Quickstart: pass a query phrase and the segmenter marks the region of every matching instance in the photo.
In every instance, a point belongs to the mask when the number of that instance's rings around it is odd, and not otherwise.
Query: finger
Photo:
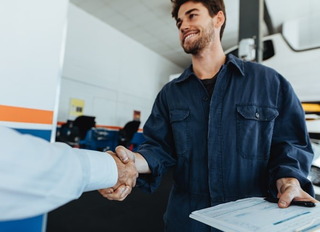
[[[320,202],[315,199],[311,197],[302,197],[304,198],[300,197],[297,197],[292,200],[297,201],[306,201],[315,203],[319,203]]]
[[[124,200],[124,197],[122,197],[123,192],[126,190],[126,186],[124,185],[122,186],[121,186],[117,189],[111,194],[105,194],[104,197],[110,200],[115,200],[120,201]]]
[[[128,186],[122,186],[118,189],[116,190],[118,190],[115,195],[116,199],[116,200],[121,201],[123,201],[131,192],[131,188]]]
[[[281,208],[287,208],[290,204],[293,199],[294,199],[295,195],[294,193],[295,189],[289,188],[287,188],[280,196],[278,203],[278,206]]]
[[[132,188],[136,186],[136,182],[138,177],[139,177],[139,174],[135,168],[135,174],[133,179]]]
[[[114,192],[113,188],[107,188],[105,189],[99,189],[98,191],[101,195],[110,194]]]
[[[109,150],[105,152],[111,155],[115,155],[115,153],[113,151]]]
[[[131,192],[132,188],[131,188],[128,186],[126,186],[124,191],[120,194],[120,197],[123,201]]]
[[[139,175],[135,175],[132,181],[132,182],[131,186],[132,188],[136,186],[136,183],[138,176]]]
[[[301,190],[301,192],[302,192],[300,196],[294,198],[293,200],[298,201],[309,201],[314,203],[318,203],[320,201],[318,201],[311,196],[307,193],[305,191]]]
[[[126,151],[126,148],[122,146],[119,146],[115,149],[116,153],[116,154],[123,163],[128,163],[130,161],[129,156]]]
[[[132,188],[136,186],[136,179],[134,179],[133,183]]]
[[[292,197],[285,195],[287,194],[283,194],[280,198],[278,202],[278,206],[281,208],[287,208],[290,204],[293,199],[294,198],[290,198]]]

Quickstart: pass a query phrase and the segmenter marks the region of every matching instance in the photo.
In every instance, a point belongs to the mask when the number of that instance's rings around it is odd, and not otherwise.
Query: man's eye
[[[190,19],[194,18],[195,14],[190,14],[189,17]]]
[[[177,24],[176,25],[179,30],[181,26],[181,23],[179,23]]]

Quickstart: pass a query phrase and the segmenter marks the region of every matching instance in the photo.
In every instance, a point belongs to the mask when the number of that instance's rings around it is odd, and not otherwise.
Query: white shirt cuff
[[[85,191],[89,191],[106,188],[114,186],[117,182],[118,178],[118,172],[117,168],[116,163],[112,156],[107,153],[85,150],[88,156],[88,157],[90,164],[90,171],[89,180],[88,184],[84,190]]]

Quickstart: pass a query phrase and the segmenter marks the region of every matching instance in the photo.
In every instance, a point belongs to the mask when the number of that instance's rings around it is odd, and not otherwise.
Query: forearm
[[[0,135],[2,135],[2,139],[0,143],[1,150],[0,155],[0,168],[1,172],[0,179],[0,199],[3,199],[0,205],[0,212],[7,212],[5,213],[0,213],[0,220],[7,220],[24,218],[42,214],[54,209],[66,203],[79,197],[84,190],[88,191],[90,190],[109,187],[114,185],[117,179],[117,173],[116,164],[108,154],[100,153],[99,152],[74,149],[65,144],[59,143],[51,144],[44,140],[27,135],[22,135],[10,129],[6,128],[0,127]]]
[[[143,156],[139,153],[135,152],[134,155],[135,155],[135,159],[136,169],[137,169],[139,173],[151,173],[151,171],[147,162]]]

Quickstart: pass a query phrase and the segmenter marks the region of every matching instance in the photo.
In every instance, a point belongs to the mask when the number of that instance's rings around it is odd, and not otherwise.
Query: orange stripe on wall
[[[123,128],[124,127],[114,126],[98,125],[95,126],[99,128],[104,128],[112,130],[119,130]],[[61,126],[67,122],[62,122],[60,121],[56,123],[58,124],[56,125]],[[139,132],[143,132],[143,128],[139,128],[138,131]]]
[[[111,130],[119,130],[123,128],[124,127],[114,126],[108,126],[100,125],[96,125],[96,127],[101,128],[105,128]],[[141,132],[143,132],[143,128],[139,128],[138,131],[139,132],[143,133]]]
[[[124,127],[114,126],[110,126],[100,125],[96,125],[96,127],[109,129],[114,130],[119,130],[123,128]],[[143,128],[139,128],[138,131],[139,132],[143,132]]]
[[[124,127],[114,126],[110,126],[100,125],[96,125],[96,127],[104,128],[114,130],[119,130],[123,128]]]
[[[52,124],[53,118],[53,111],[40,110],[27,108],[17,107],[10,106],[0,105],[0,121],[18,122],[25,123],[49,124]]]

